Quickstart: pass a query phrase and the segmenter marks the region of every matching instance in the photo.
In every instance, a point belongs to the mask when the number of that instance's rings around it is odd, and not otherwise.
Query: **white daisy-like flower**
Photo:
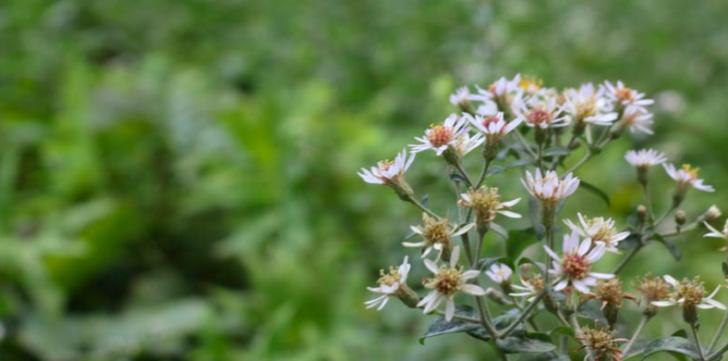
[[[513,111],[516,117],[524,121],[527,126],[542,129],[555,128],[568,126],[570,119],[562,112],[562,108],[558,103],[557,98],[553,96],[540,96],[540,93],[532,96],[518,96],[513,103]]]
[[[617,253],[619,252],[617,247],[620,242],[629,236],[630,232],[617,232],[614,219],[609,218],[597,217],[589,219],[585,217],[582,213],[577,213],[579,224],[576,224],[570,220],[563,221],[572,231],[576,231],[581,236],[589,239],[596,244],[604,244],[606,251]]]
[[[497,112],[496,114],[490,115],[478,115],[474,116],[467,115],[465,118],[478,130],[484,134],[488,144],[495,144],[499,141],[506,135],[518,127],[522,123],[523,119],[519,118],[507,123],[504,119],[503,112]]]
[[[653,301],[652,304],[659,307],[667,307],[677,305],[681,305],[687,309],[710,309],[717,308],[722,310],[726,310],[726,306],[713,299],[722,286],[717,286],[713,292],[705,297],[705,289],[701,281],[685,279],[679,281],[669,275],[664,275],[663,278],[673,289],[673,294],[669,300],[665,300]]]
[[[553,258],[553,269],[548,271],[556,277],[553,289],[560,292],[569,286],[573,286],[577,290],[582,293],[587,294],[591,293],[589,287],[596,286],[598,279],[610,279],[615,276],[612,274],[592,272],[591,269],[593,264],[603,256],[605,252],[605,247],[604,243],[594,243],[588,238],[579,243],[579,233],[573,230],[570,234],[564,235],[562,248],[563,256],[559,256],[545,244],[544,248],[550,257]]]
[[[496,283],[501,284],[509,282],[512,275],[512,271],[511,268],[504,264],[495,263],[485,273],[492,281]]]
[[[379,294],[378,296],[365,302],[366,308],[375,308],[379,310],[383,309],[390,297],[394,296],[396,297],[403,287],[406,287],[406,280],[411,267],[407,256],[405,256],[402,264],[397,267],[390,267],[389,271],[385,273],[383,269],[380,272],[380,276],[377,281],[378,285],[377,287],[366,287],[370,291]]]
[[[502,77],[497,80],[490,85],[487,90],[492,97],[501,97],[513,94],[522,90],[519,86],[521,82],[521,74],[516,74],[513,79],[509,79]]]
[[[432,290],[416,305],[419,307],[424,307],[424,314],[429,313],[436,309],[445,301],[445,319],[448,321],[452,320],[455,312],[455,305],[454,298],[457,293],[461,292],[476,296],[482,296],[486,294],[486,290],[477,285],[466,282],[477,277],[480,272],[476,270],[463,271],[462,267],[458,266],[459,254],[460,252],[459,247],[454,247],[449,264],[439,265],[434,261],[429,259],[424,259],[425,267],[434,274],[434,278],[426,279],[424,282],[425,287]]]
[[[508,294],[513,297],[521,297],[525,298],[529,302],[533,302],[541,291],[544,289],[544,280],[540,275],[536,275],[527,279],[521,278],[521,285],[515,284],[511,286],[515,292]]]
[[[484,186],[477,189],[470,188],[466,193],[462,193],[458,202],[459,207],[470,208],[475,212],[476,220],[479,224],[486,224],[494,220],[497,214],[510,218],[521,218],[521,214],[508,210],[519,202],[520,198],[515,199],[505,202],[501,202],[498,188],[492,187],[486,187]]]
[[[411,230],[416,234],[422,236],[422,241],[418,242],[403,242],[402,245],[408,248],[422,248],[421,256],[426,257],[431,251],[435,250],[438,254],[437,258],[440,258],[443,252],[450,251],[453,247],[453,238],[457,237],[467,232],[473,228],[474,224],[470,223],[461,227],[455,225],[451,225],[448,220],[444,218],[440,219],[435,218],[423,213],[423,224],[420,226],[410,226]]]
[[[544,174],[537,168],[533,175],[528,171],[525,172],[525,179],[520,179],[524,186],[532,196],[539,200],[547,202],[554,203],[569,196],[575,192],[580,184],[580,180],[571,173],[566,174],[561,180],[555,171],[548,171]]]
[[[467,105],[469,102],[472,96],[467,86],[464,86],[457,89],[454,93],[449,96],[449,101],[452,105],[459,106]]]
[[[406,150],[402,150],[395,158],[394,161],[385,160],[377,163],[378,164],[370,169],[362,168],[358,174],[365,182],[372,184],[388,184],[397,183],[402,180],[404,174],[411,165],[415,157],[414,152],[408,155]]]
[[[458,137],[451,145],[452,148],[459,157],[462,157],[478,147],[485,142],[485,137],[481,134],[476,134],[472,136],[467,132]]]
[[[639,150],[631,150],[626,153],[625,156],[626,161],[631,165],[638,168],[646,168],[666,162],[667,160],[666,156],[661,152],[657,151],[653,149],[643,149]]]
[[[654,134],[652,127],[654,123],[653,114],[647,111],[646,109],[634,106],[627,106],[624,111],[622,116],[623,126],[628,127],[630,132],[634,134],[641,133],[649,135]]]
[[[672,164],[667,163],[662,165],[669,176],[678,183],[678,187],[683,191],[689,186],[701,191],[708,192],[712,192],[715,190],[713,186],[704,184],[703,179],[698,178],[699,172],[699,168],[695,168],[688,164],[684,164],[679,170]]]
[[[604,96],[604,90],[601,88],[596,89],[591,83],[584,84],[578,89],[567,89],[564,93],[565,101],[563,107],[564,111],[569,115],[570,119],[578,124],[587,123],[603,126],[610,126],[617,118],[617,113],[612,111],[610,103]]]
[[[621,81],[617,81],[616,85],[608,81],[604,81],[603,88],[605,91],[606,97],[617,104],[625,107],[630,106],[639,107],[643,109],[647,106],[654,104],[654,100],[645,98],[645,94],[628,87]]]
[[[708,229],[710,232],[705,234],[704,237],[713,238],[719,238],[723,239],[728,240],[728,219],[727,219],[722,230],[719,230],[710,225],[708,222],[704,222],[704,224]]]
[[[434,125],[427,129],[423,137],[414,138],[421,143],[410,145],[412,151],[416,153],[430,149],[434,150],[438,156],[442,155],[451,145],[455,144],[458,138],[469,131],[466,125],[467,121],[457,114],[452,114],[445,119],[445,121],[441,124]]]
[[[470,100],[483,103],[477,109],[477,114],[490,115],[500,110],[509,109],[514,96],[522,92],[522,90],[519,86],[521,79],[520,75],[516,75],[513,79],[509,79],[502,77],[491,84],[485,89],[476,86],[476,94],[472,95]]]

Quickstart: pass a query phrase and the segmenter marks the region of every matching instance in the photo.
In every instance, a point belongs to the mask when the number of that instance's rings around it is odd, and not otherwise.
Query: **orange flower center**
[[[436,125],[431,127],[428,135],[428,139],[431,144],[435,147],[439,147],[443,146],[447,144],[451,141],[453,136],[452,129],[448,127],[441,125]]]
[[[585,278],[588,274],[592,266],[586,261],[585,257],[581,256],[577,254],[568,254],[563,257],[562,262],[562,272],[566,275],[571,279],[577,279],[577,280]]]
[[[527,118],[529,123],[534,124],[541,124],[548,123],[550,119],[550,113],[542,108],[538,108],[533,110],[528,114]]]

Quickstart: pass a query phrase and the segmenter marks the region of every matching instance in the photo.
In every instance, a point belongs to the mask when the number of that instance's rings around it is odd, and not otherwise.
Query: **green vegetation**
[[[355,175],[359,168],[391,156],[429,124],[443,119],[453,109],[447,102],[448,94],[462,84],[485,84],[502,75],[532,74],[557,87],[604,79],[620,79],[658,99],[657,136],[635,140],[634,147],[647,144],[702,167],[702,176],[719,190],[715,195],[695,194],[687,212],[701,212],[728,190],[728,123],[723,119],[728,112],[728,4],[723,0],[688,1],[664,0],[590,2],[516,0],[491,4],[473,0],[439,1],[147,0],[143,1],[5,0],[0,9],[0,360],[466,360],[485,359],[490,351],[478,341],[456,336],[428,339],[423,347],[417,342],[427,327],[425,318],[396,304],[379,313],[363,309],[367,291],[382,264],[398,264],[407,224],[418,223],[420,215],[383,189],[367,185]],[[698,231],[679,243],[686,258],[678,264],[660,246],[639,255],[627,273],[699,274],[710,286],[720,282],[721,240],[703,239]],[[614,176],[594,182],[614,194],[610,211],[627,216],[641,200],[632,171],[621,158],[628,147],[624,142],[579,171],[586,178],[606,169]],[[448,190],[434,180],[443,169],[433,166],[413,169],[410,184]],[[666,322],[649,324],[644,334],[668,334],[678,326]],[[702,328],[715,330],[720,317],[707,317]],[[597,201],[575,207],[604,211],[606,207]]]

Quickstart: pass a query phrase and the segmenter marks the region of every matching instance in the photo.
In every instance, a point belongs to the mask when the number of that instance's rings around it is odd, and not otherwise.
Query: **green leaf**
[[[489,226],[491,230],[497,234],[502,238],[505,240],[509,240],[509,235],[507,230],[501,226],[493,222],[491,222]]]
[[[499,348],[506,353],[544,353],[553,351],[557,348],[551,341],[550,336],[542,333],[524,333],[516,334],[500,339],[496,340],[496,343]]]
[[[725,277],[728,277],[728,262],[724,261],[722,264],[722,270]]]
[[[573,329],[569,327],[563,326],[558,326],[560,327],[556,327],[549,332],[550,335],[561,335],[568,336],[572,338],[576,337],[575,336],[575,333]]]
[[[552,147],[545,149],[543,154],[546,156],[552,157],[559,156],[564,156],[569,154],[570,152],[568,148],[555,146],[556,147]]]
[[[542,240],[545,235],[545,229],[542,223],[541,217],[540,206],[539,202],[533,197],[529,197],[529,202],[528,200],[529,210],[529,219],[533,227],[537,240]]]
[[[625,359],[639,355],[642,355],[642,360],[658,352],[669,352],[687,356],[693,359],[698,359],[699,356],[692,342],[685,338],[679,337],[671,336],[653,340],[637,341],[628,354],[623,357]]]
[[[502,258],[503,257],[485,257],[487,258],[482,258],[477,262],[478,266],[478,270],[484,271],[491,267],[494,264],[498,263]]]
[[[594,194],[604,201],[608,208],[611,204],[608,194],[599,188],[585,181],[581,180],[579,189],[583,189],[586,190]]]
[[[627,250],[631,250],[641,245],[642,241],[642,235],[638,233],[630,233],[630,235],[618,244],[618,248],[620,249]]]
[[[559,354],[555,352],[547,352],[545,353],[526,353],[519,356],[518,360],[521,361],[572,361],[567,355]]]
[[[605,325],[608,323],[604,316],[601,309],[601,303],[596,300],[590,300],[580,305],[577,311],[577,316],[587,319],[595,321]]]
[[[667,239],[663,237],[659,234],[655,233],[652,238],[666,247],[673,257],[678,261],[682,258],[682,253],[678,246],[671,240]]]
[[[508,261],[513,265],[526,248],[527,248],[538,241],[537,237],[535,236],[532,228],[528,228],[523,230],[518,230],[510,232],[510,236],[506,245],[506,256]]]
[[[423,336],[419,340],[420,344],[424,344],[424,340],[428,338],[447,334],[460,333],[466,333],[471,336],[486,341],[490,341],[490,335],[485,328],[480,325],[480,323],[467,321],[454,318],[448,322],[441,316],[436,319],[430,326]],[[517,319],[519,314],[517,309],[511,309],[505,313],[494,318],[493,323],[494,327],[498,330],[504,329]],[[458,315],[474,319],[479,317],[478,313],[471,307],[467,306],[457,306],[456,315]]]

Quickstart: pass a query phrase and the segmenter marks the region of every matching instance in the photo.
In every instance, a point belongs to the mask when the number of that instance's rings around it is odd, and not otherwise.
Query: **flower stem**
[[[614,271],[613,274],[617,274],[622,271],[622,270],[632,259],[643,246],[642,245],[638,245],[623,259]]]
[[[482,185],[487,175],[488,170],[490,166],[491,161],[488,159],[486,159],[482,170],[478,180],[474,188],[477,189]]]
[[[724,333],[725,330],[728,325],[728,312],[724,312],[724,316],[715,335],[711,341],[710,345],[708,349],[710,351],[712,351],[716,346],[720,338]]]
[[[540,302],[546,294],[543,290],[520,314],[518,318],[512,323],[501,333],[500,333],[499,337],[505,337],[515,330],[519,324],[523,322],[530,314]]]
[[[427,214],[438,219],[442,218],[420,202],[412,195],[409,195],[405,200],[411,203]]]
[[[639,324],[633,334],[633,335],[625,346],[622,352],[622,355],[627,355],[628,352],[633,345],[636,340],[641,333],[644,327],[650,319],[650,317],[644,316],[641,319]]]
[[[696,323],[691,323],[690,327],[693,338],[694,344],[698,352],[699,358],[701,361],[705,361],[706,359],[702,349],[702,347],[700,343],[696,325],[694,324]]]

